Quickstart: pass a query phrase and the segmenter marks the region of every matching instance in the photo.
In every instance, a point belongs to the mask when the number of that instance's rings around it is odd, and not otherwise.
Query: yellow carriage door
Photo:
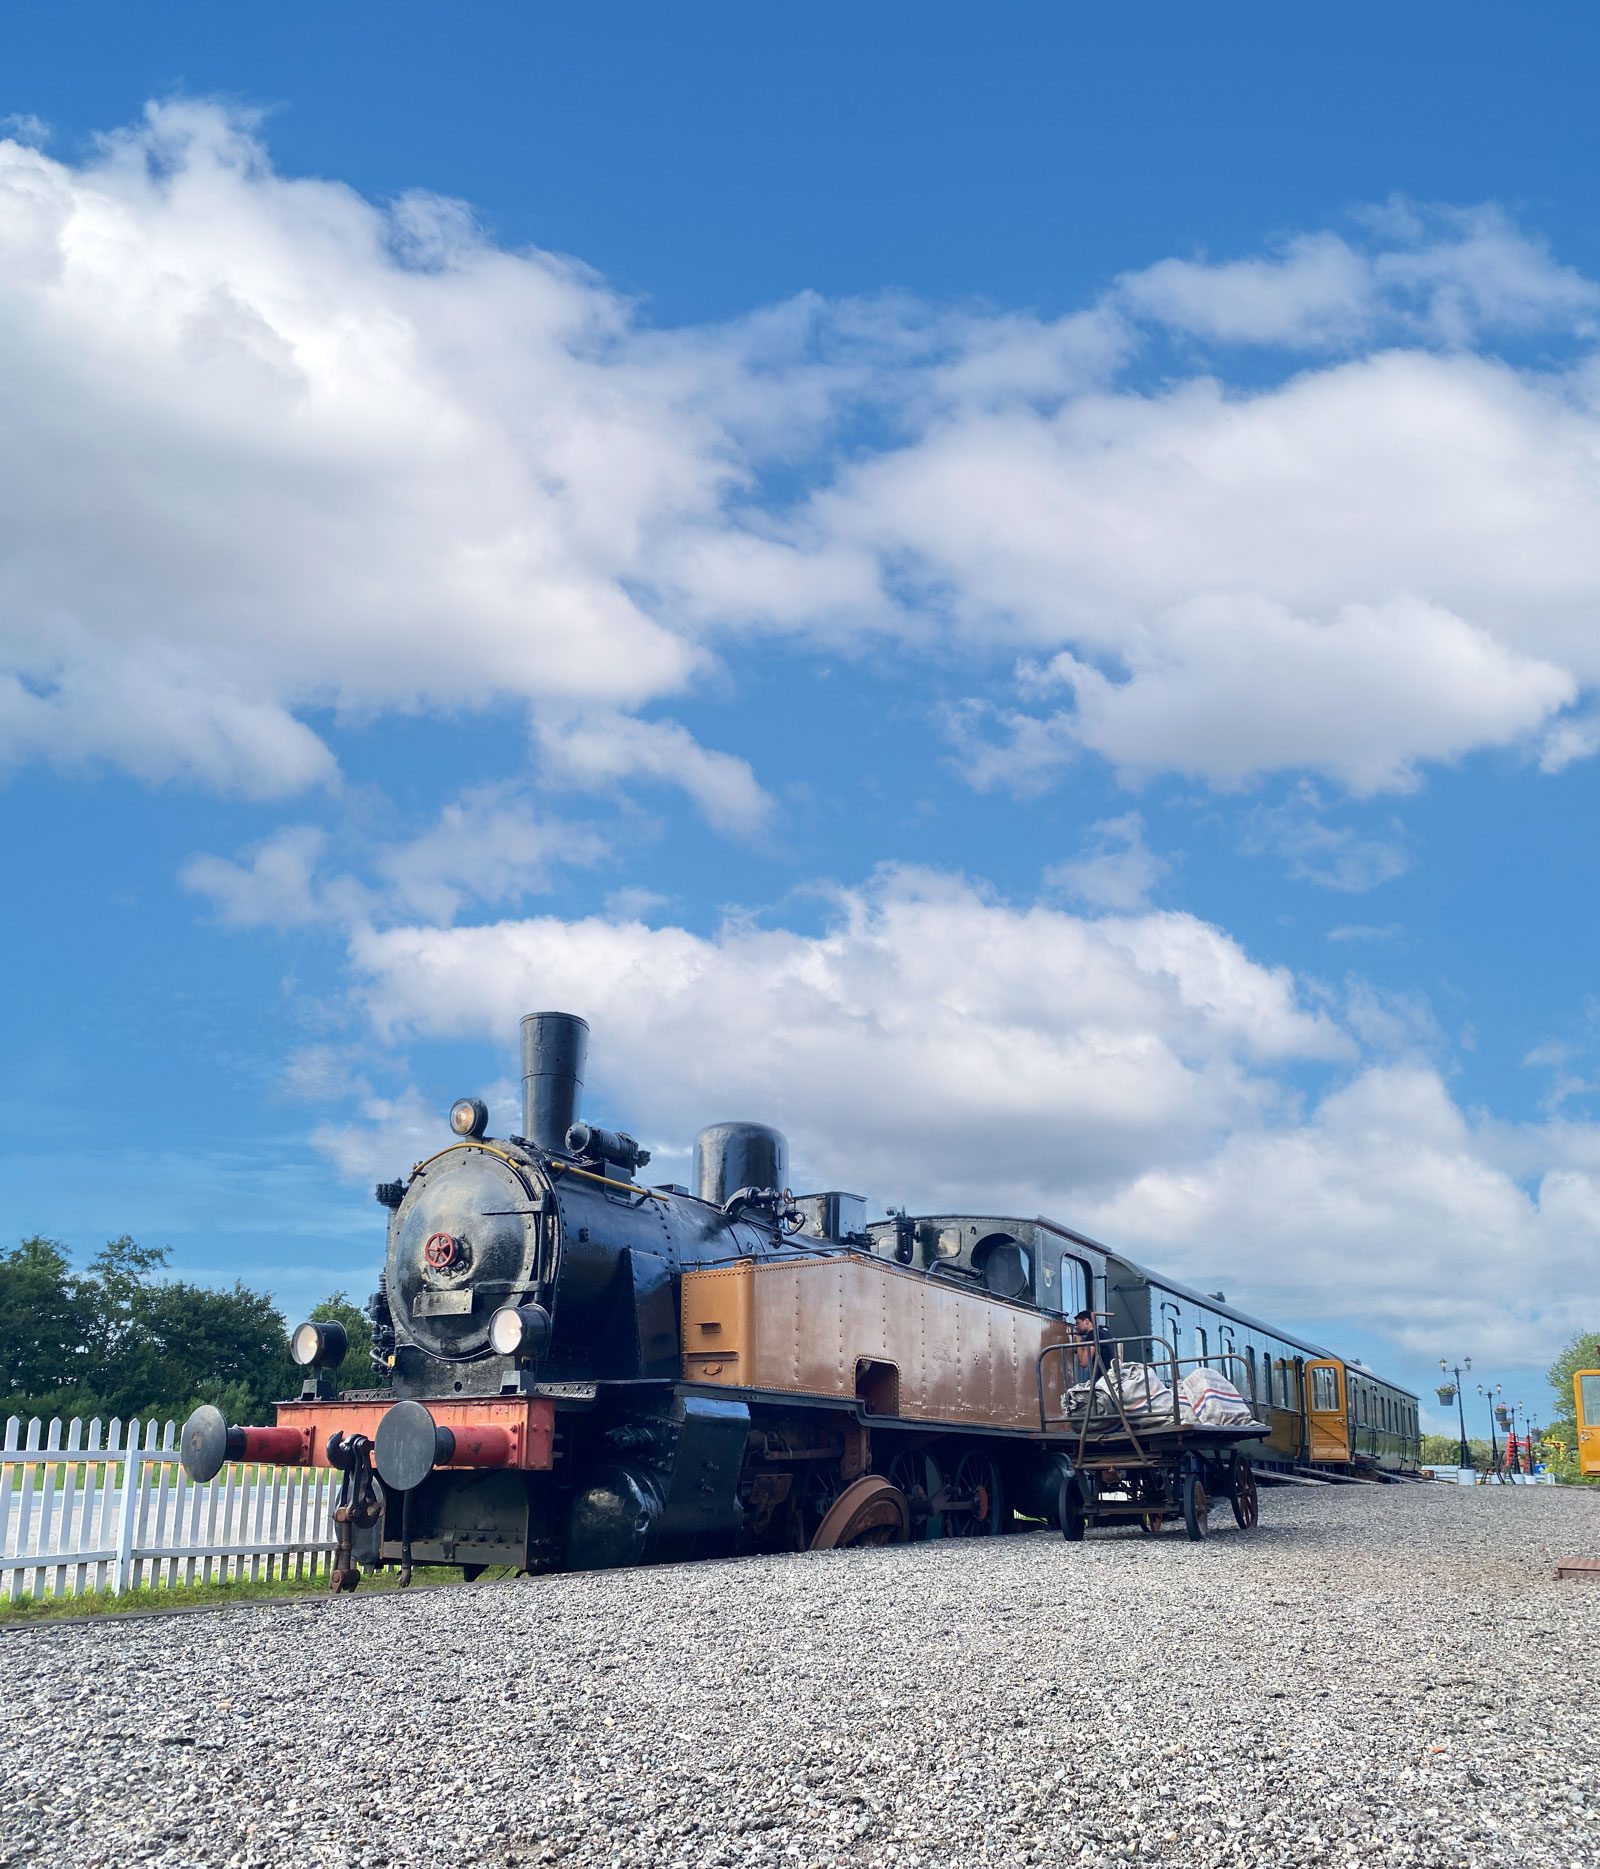
[[[1314,1463],[1347,1464],[1351,1457],[1344,1367],[1339,1361],[1330,1359],[1309,1361],[1306,1366],[1307,1413],[1309,1428],[1309,1459]]]
[[[1583,1475],[1600,1475],[1600,1371],[1578,1371],[1574,1378],[1575,1405],[1578,1434],[1578,1456],[1580,1471]]]

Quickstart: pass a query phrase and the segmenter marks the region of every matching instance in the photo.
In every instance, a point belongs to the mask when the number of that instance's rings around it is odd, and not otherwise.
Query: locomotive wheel
[[[1254,1473],[1248,1462],[1235,1453],[1230,1470],[1230,1498],[1235,1521],[1241,1529],[1249,1530],[1257,1527],[1259,1516],[1258,1493]]]
[[[1184,1520],[1188,1536],[1191,1541],[1203,1540],[1208,1534],[1208,1519],[1211,1503],[1202,1475],[1197,1471],[1185,1476],[1182,1482]]]
[[[998,1533],[1003,1523],[1003,1503],[998,1465],[988,1455],[970,1449],[958,1455],[949,1471],[947,1493],[953,1503],[944,1515],[944,1535],[948,1537],[976,1537]]]
[[[1141,1533],[1145,1536],[1152,1537],[1159,1536],[1162,1530],[1163,1522],[1161,1515],[1157,1512],[1146,1512],[1140,1516],[1138,1522]]]
[[[943,1515],[928,1509],[926,1503],[918,1506],[916,1496],[920,1491],[924,1502],[933,1500],[942,1485],[938,1467],[932,1456],[917,1450],[903,1450],[895,1455],[888,1465],[884,1476],[890,1484],[904,1494],[912,1508],[912,1539],[932,1540],[941,1537],[944,1531]]]
[[[878,1475],[867,1474],[846,1487],[828,1511],[811,1542],[811,1549],[818,1550],[908,1542],[911,1521],[910,1508],[903,1492]]]
[[[812,1541],[831,1508],[840,1495],[842,1488],[836,1469],[814,1462],[808,1464],[796,1492],[794,1503],[795,1536],[791,1548],[797,1550],[812,1548]]]

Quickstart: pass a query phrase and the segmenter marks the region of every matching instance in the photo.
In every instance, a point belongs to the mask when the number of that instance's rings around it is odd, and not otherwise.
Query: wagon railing
[[[1180,1358],[1175,1344],[1161,1337],[1133,1336],[1096,1342],[1094,1359],[1086,1371],[1077,1370],[1076,1356],[1085,1345],[1071,1338],[1045,1347],[1037,1358],[1036,1369],[1041,1432],[1067,1426],[1077,1429],[1080,1459],[1090,1439],[1120,1429],[1133,1444],[1137,1457],[1143,1458],[1139,1430],[1183,1428],[1180,1381],[1190,1369],[1219,1369],[1242,1394],[1257,1422],[1269,1420],[1256,1394],[1255,1371],[1247,1359],[1234,1351]],[[1133,1362],[1158,1371],[1171,1399],[1159,1412],[1137,1407],[1137,1389],[1131,1401],[1123,1393],[1123,1369]],[[1052,1411],[1047,1402],[1047,1374],[1059,1364],[1061,1407]],[[1125,1345],[1143,1349],[1144,1355],[1124,1355]]]

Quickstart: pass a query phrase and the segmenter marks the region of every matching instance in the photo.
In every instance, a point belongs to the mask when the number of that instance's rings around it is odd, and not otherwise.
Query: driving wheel
[[[819,1550],[905,1543],[910,1534],[910,1509],[905,1495],[882,1476],[867,1474],[846,1487],[826,1513],[811,1542],[811,1549]]]
[[[988,1455],[969,1449],[958,1456],[950,1466],[946,1492],[950,1502],[943,1516],[943,1532],[945,1537],[974,1537],[996,1533],[1001,1529],[1003,1509],[1000,1477],[997,1465]]]
[[[938,1493],[941,1482],[938,1466],[932,1456],[919,1450],[901,1450],[889,1462],[884,1477],[907,1498],[912,1517],[911,1539],[935,1540],[943,1535],[943,1515],[930,1509],[930,1502]]]

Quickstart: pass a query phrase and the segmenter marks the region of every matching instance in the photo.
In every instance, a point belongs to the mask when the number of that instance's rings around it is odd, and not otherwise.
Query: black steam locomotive
[[[1015,1511],[1052,1516],[1071,1439],[1048,1418],[1041,1372],[1084,1305],[1109,1311],[1123,1335],[1144,1339],[1156,1328],[1151,1278],[1088,1239],[1047,1221],[965,1215],[866,1221],[863,1198],[837,1191],[795,1198],[788,1190],[784,1137],[759,1123],[715,1124],[697,1137],[694,1189],[640,1182],[649,1154],[631,1137],[580,1120],[588,1025],[573,1014],[537,1013],[522,1020],[523,1134],[491,1140],[483,1103],[465,1098],[450,1110],[454,1142],[376,1193],[390,1211],[386,1268],[370,1307],[380,1387],[336,1396],[330,1375],[347,1351],[338,1325],[302,1324],[291,1343],[307,1381],[270,1427],[237,1427],[203,1407],[184,1426],[180,1455],[193,1478],[212,1478],[229,1459],[294,1462],[342,1468],[336,1582],[353,1587],[361,1562],[578,1569],[731,1551],[789,1549],[998,1531]],[[1273,1431],[1286,1461],[1306,1457],[1304,1407]],[[1198,1316],[1247,1330],[1251,1321],[1207,1300]],[[1307,1364],[1295,1363],[1296,1404]]]

